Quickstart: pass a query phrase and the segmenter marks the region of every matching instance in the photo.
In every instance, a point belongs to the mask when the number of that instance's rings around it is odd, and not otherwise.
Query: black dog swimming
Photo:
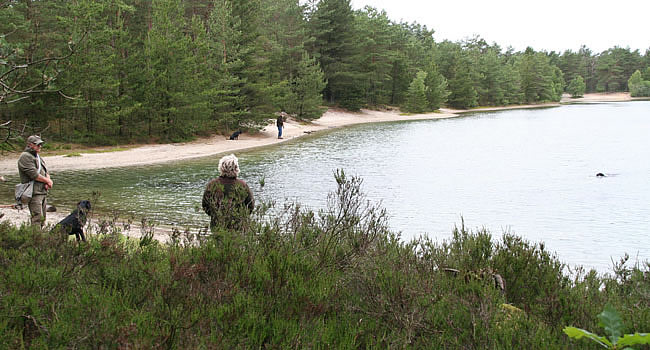
[[[59,222],[54,228],[53,230],[57,230],[62,233],[67,233],[67,235],[75,235],[77,241],[81,240],[86,242],[86,239],[83,231],[83,227],[86,223],[88,211],[91,209],[91,205],[90,201],[86,200],[82,200],[77,204],[77,208],[72,211],[72,213]]]
[[[229,140],[237,140],[239,136],[242,132],[241,130],[237,130],[239,131],[235,131],[229,138]]]
[[[596,174],[596,177],[605,177],[606,175],[602,173],[600,173],[600,172]]]

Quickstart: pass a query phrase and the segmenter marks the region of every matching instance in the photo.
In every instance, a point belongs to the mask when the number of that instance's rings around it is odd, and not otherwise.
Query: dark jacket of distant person
[[[202,206],[204,211],[210,216],[211,220],[210,227],[213,229],[220,226],[231,229],[238,229],[245,218],[253,211],[255,203],[253,194],[246,182],[237,178],[239,171],[238,159],[233,155],[229,155],[222,158],[219,163],[220,176],[210,181],[206,186],[202,200]]]

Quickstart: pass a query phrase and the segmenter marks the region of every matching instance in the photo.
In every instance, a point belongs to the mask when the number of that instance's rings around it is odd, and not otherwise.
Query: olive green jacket
[[[34,181],[33,194],[47,194],[47,190],[45,188],[45,183],[41,182],[35,180],[38,176],[38,163],[35,151],[28,147],[27,147],[18,159],[18,167],[21,183],[26,183],[32,181]],[[41,162],[41,166],[40,175],[47,176],[48,172],[43,158],[40,158]]]
[[[243,218],[247,216],[253,211],[255,204],[253,194],[246,182],[240,179],[221,176],[210,181],[207,185],[203,195],[202,204],[203,209],[211,218],[211,228],[215,227],[220,223],[229,228],[237,228],[241,223]]]

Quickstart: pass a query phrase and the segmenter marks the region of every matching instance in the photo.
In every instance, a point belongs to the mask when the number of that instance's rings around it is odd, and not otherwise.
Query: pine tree
[[[349,0],[321,0],[318,5],[310,20],[309,25],[312,35],[315,39],[312,50],[318,59],[327,81],[327,85],[324,93],[326,100],[332,103],[338,103],[341,107],[353,110],[359,110],[364,105],[364,75],[360,71],[361,62],[358,49],[355,40],[356,36],[355,29],[354,17]]]
[[[326,85],[324,78],[324,74],[315,59],[310,58],[308,54],[304,52],[297,71],[296,77],[292,80],[291,87],[292,95],[295,99],[288,112],[295,115],[298,119],[305,120],[315,119],[321,116],[324,110],[320,108],[322,101],[322,92]]]
[[[145,47],[147,62],[147,82],[149,87],[146,96],[146,108],[149,115],[149,136],[159,135],[166,141],[178,141],[185,140],[193,134],[195,122],[198,114],[202,113],[202,83],[195,80],[200,77],[190,36],[185,35],[185,31],[190,31],[190,26],[185,22],[184,9],[180,0],[158,0],[153,2],[153,9],[152,28],[149,32]]]
[[[596,64],[597,85],[596,90],[600,92],[608,92],[623,91],[627,90],[627,80],[636,70],[641,68],[642,59],[638,50],[631,52],[629,48],[625,49],[619,47],[615,47],[605,51],[599,55]]]
[[[472,79],[471,68],[466,64],[459,62],[454,67],[453,76],[449,81],[449,87],[450,93],[448,101],[451,106],[458,108],[466,109],[478,106],[478,93],[475,88],[475,81]]]
[[[517,68],[521,77],[521,87],[523,94],[524,102],[529,103],[551,101],[559,101],[564,85],[563,78],[560,70],[555,66],[551,65],[549,59],[544,53],[536,52],[531,48],[527,48],[525,52],[518,58],[517,64]]]
[[[562,72],[557,66],[553,65],[549,68],[551,69],[552,91],[551,101],[560,102],[565,86],[565,81]]]
[[[308,36],[305,19],[303,15],[304,7],[300,5],[299,0],[261,0],[261,13],[263,24],[259,29],[261,34],[258,40],[264,48],[263,52],[266,62],[261,67],[263,72],[264,94],[268,95],[269,109],[273,111],[288,111],[294,98],[291,92],[290,81],[295,78],[302,58],[302,54],[305,50],[305,43],[311,40]]]
[[[423,71],[419,71],[414,79],[411,83],[408,90],[406,102],[403,108],[406,112],[413,113],[421,113],[427,111],[429,103],[427,99],[427,95],[428,91],[425,81],[427,77],[427,73]]]
[[[79,55],[73,56],[65,73],[74,95],[79,97],[71,104],[66,120],[68,125],[62,126],[60,130],[62,139],[66,133],[68,139],[77,142],[88,142],[93,144],[114,143],[113,138],[125,140],[138,135],[140,131],[138,127],[139,120],[137,116],[143,99],[141,83],[143,65],[141,47],[144,26],[138,26],[136,8],[121,0],[101,2],[85,0],[69,2],[71,17],[70,26],[72,31],[84,31],[91,33],[84,42]]]
[[[512,62],[506,62],[503,67],[503,78],[504,76],[503,84],[504,96],[503,105],[518,104],[523,103],[523,95],[521,85],[521,78],[520,73]]]
[[[573,98],[582,97],[584,94],[586,87],[583,77],[579,75],[574,78],[571,81],[567,87],[567,91]]]
[[[433,31],[424,26],[414,23],[401,23],[393,26],[390,39],[391,41],[391,49],[396,51],[395,58],[391,73],[391,103],[401,105],[405,100],[407,91],[410,84],[419,70],[428,70],[427,64],[434,55],[435,43],[433,36]]]
[[[242,121],[247,120],[248,114],[245,105],[245,98],[241,91],[241,87],[246,83],[245,79],[238,74],[243,68],[243,62],[238,58],[239,50],[237,43],[241,35],[240,30],[232,25],[232,9],[231,2],[226,0],[219,0],[214,3],[215,7],[211,13],[208,26],[209,30],[208,40],[212,49],[210,59],[213,65],[208,72],[213,82],[213,88],[208,92],[209,101],[214,127],[228,131],[237,129]]]
[[[302,54],[305,49],[305,45],[313,39],[309,35],[303,15],[304,7],[300,5],[298,0],[263,0],[261,14],[264,25],[260,27],[261,38],[264,42],[265,52],[269,60],[267,78],[270,84],[285,80],[291,80],[296,73],[299,63],[302,59]]]
[[[445,41],[437,45],[434,58],[439,71],[447,80],[449,94],[447,104],[456,108],[471,108],[478,106],[478,93],[475,87],[479,82],[478,76],[474,70],[466,52],[464,52],[459,44]]]
[[[384,105],[391,103],[392,78],[391,74],[397,54],[393,46],[394,42],[394,26],[384,11],[379,11],[370,7],[366,7],[356,13],[360,52],[360,58],[359,67],[363,73],[367,88],[365,102],[373,106]]]
[[[212,117],[216,126],[221,129],[230,130],[243,128],[258,129],[262,127],[272,115],[271,91],[268,82],[264,80],[265,67],[268,63],[268,59],[262,52],[257,40],[259,36],[259,0],[215,0],[209,23],[209,40],[214,50],[213,60],[215,75],[213,88],[210,93]]]
[[[428,67],[427,74],[425,80],[427,104],[429,110],[434,111],[438,109],[446,102],[449,95],[447,79],[439,73],[437,66],[434,61],[431,61]]]
[[[3,85],[0,89],[0,108],[9,109],[13,119],[24,120],[26,126],[40,130],[48,127],[49,122],[59,117],[60,110],[51,106],[66,103],[60,96],[49,92],[61,91],[65,86],[60,73],[70,55],[68,43],[75,44],[80,39],[76,36],[64,35],[65,24],[61,19],[65,17],[67,6],[66,2],[43,1],[0,1],[0,81]]]
[[[643,80],[650,81],[650,66],[648,66],[641,72]]]
[[[594,67],[596,58],[592,54],[591,50],[590,50],[583,45],[577,53],[570,50],[565,51],[559,58],[557,65],[562,71],[566,81],[571,81],[578,76],[582,76],[584,80],[586,91],[595,91]]]
[[[630,90],[630,95],[633,97],[646,97],[650,96],[650,81],[643,79],[641,72],[637,69],[631,76],[628,81],[628,85]]]

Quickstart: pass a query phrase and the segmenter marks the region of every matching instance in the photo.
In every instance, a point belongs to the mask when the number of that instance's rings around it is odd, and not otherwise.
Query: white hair
[[[238,158],[234,154],[230,154],[221,158],[218,165],[221,176],[236,178],[240,171],[238,163]]]

